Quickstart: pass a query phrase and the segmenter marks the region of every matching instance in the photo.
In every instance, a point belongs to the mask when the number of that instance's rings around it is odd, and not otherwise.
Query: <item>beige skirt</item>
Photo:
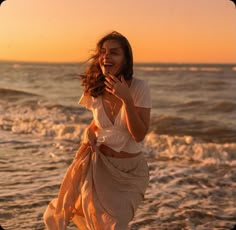
[[[103,155],[97,148],[92,153],[90,146],[82,145],[78,151],[72,163],[68,169],[61,185],[58,197],[50,202],[44,214],[44,222],[48,230],[65,230],[71,219],[80,230],[124,230],[128,228],[128,224],[133,218],[136,210],[138,206],[143,199],[149,180],[148,168],[146,160],[142,154],[129,158],[114,158]]]

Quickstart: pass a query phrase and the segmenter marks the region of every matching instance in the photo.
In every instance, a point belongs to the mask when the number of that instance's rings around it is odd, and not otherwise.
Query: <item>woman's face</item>
[[[123,68],[126,60],[125,61],[125,56],[124,51],[121,46],[119,42],[115,40],[108,40],[104,42],[101,48],[99,55],[99,64],[102,71],[105,76],[109,73],[115,76],[119,77]]]

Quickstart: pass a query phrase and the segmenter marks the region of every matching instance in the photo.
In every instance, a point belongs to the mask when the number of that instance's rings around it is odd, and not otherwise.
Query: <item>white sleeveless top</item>
[[[123,151],[130,153],[136,153],[141,151],[140,144],[134,140],[128,130],[127,125],[125,119],[125,110],[123,104],[120,110],[115,119],[114,125],[108,117],[104,109],[101,95],[95,98],[91,96],[83,94],[79,100],[79,104],[83,105],[88,109],[92,111],[95,124],[98,128],[97,134],[97,143],[98,145],[102,144],[106,145],[114,150],[118,152]],[[132,98],[136,107],[148,108],[152,107],[151,103],[150,90],[148,84],[144,81],[139,79],[133,78],[130,87],[129,87]]]

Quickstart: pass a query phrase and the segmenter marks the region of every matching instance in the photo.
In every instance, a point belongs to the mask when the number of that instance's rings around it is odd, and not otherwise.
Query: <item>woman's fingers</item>
[[[116,77],[115,77],[110,74],[106,76],[105,80],[104,84],[105,82],[106,87],[105,89],[110,93],[114,94],[115,90],[115,88],[117,81]]]
[[[111,89],[107,87],[106,86],[105,90],[110,93],[113,94],[114,94],[114,91]]]
[[[116,77],[113,75],[109,73],[108,73],[107,77],[108,75],[108,79],[109,77],[112,81],[117,82],[118,81],[117,77]]]
[[[120,79],[116,79],[118,78],[110,74],[106,75],[106,76],[105,80],[111,84],[117,83],[119,80]]]
[[[105,84],[106,82],[108,86],[112,86],[116,83],[115,82],[112,78],[108,77],[105,78]]]
[[[118,84],[122,82],[116,77],[110,74],[108,74],[105,79],[105,84],[107,81],[107,84],[106,85],[110,88],[112,88],[116,86],[116,84]]]
[[[110,93],[114,94],[116,96],[120,97],[121,91],[125,90],[124,89],[124,86],[127,87],[127,84],[123,76],[124,75],[121,75],[119,76],[120,80],[116,77],[110,74],[108,74],[105,79],[105,82],[104,82],[106,86],[105,89]]]
[[[109,83],[111,82],[106,81],[104,82],[107,88],[112,89],[114,86],[114,84]]]

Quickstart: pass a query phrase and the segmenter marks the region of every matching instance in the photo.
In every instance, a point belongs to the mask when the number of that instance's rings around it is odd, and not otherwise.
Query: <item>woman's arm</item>
[[[126,121],[128,129],[133,138],[134,139],[138,142],[142,141],[145,137],[147,133],[149,128],[150,118],[150,111],[152,111],[148,108],[135,107],[133,103],[132,97],[131,100],[123,101],[124,109],[125,107],[126,117]]]
[[[126,115],[126,121],[128,129],[133,138],[138,142],[142,141],[147,133],[148,129],[149,129],[150,115],[150,109],[148,108],[135,107],[132,97],[130,93],[128,85],[123,76],[121,77],[121,81],[119,80],[115,77],[109,74],[106,78],[106,90],[114,95],[119,98],[122,102],[125,109]]]

